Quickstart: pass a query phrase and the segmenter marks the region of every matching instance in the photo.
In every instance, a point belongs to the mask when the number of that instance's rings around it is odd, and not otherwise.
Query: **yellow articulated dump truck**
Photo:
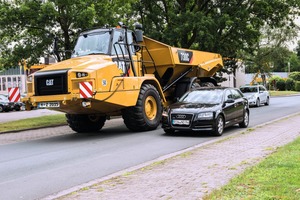
[[[120,27],[95,29],[81,33],[76,43],[71,59],[50,65],[30,75],[27,81],[28,92],[26,97],[22,99],[28,108],[34,106],[65,112],[68,124],[75,132],[82,132],[99,131],[104,125],[106,120],[114,116],[122,116],[126,127],[133,131],[146,131],[156,129],[160,123],[163,107],[175,102],[177,98],[194,86],[217,85],[216,81],[211,78],[223,65],[222,58],[219,54],[172,47],[144,36],[141,25],[136,25],[134,31],[130,30],[120,22]]]

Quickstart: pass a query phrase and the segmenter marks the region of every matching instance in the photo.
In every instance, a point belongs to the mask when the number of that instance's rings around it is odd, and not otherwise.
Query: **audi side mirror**
[[[234,103],[235,101],[236,100],[229,98],[231,99],[227,99],[224,103]]]

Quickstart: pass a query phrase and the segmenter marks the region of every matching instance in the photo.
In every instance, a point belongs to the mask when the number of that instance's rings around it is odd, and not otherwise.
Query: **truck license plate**
[[[38,103],[38,108],[51,108],[60,107],[60,103],[58,102],[40,102],[42,103]]]
[[[172,123],[174,125],[189,125],[190,123],[190,121],[188,120],[173,120]]]

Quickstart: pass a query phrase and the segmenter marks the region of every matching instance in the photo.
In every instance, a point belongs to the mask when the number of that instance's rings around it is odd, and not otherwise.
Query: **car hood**
[[[246,97],[250,97],[255,95],[258,94],[254,92],[252,93],[244,93],[242,94]]]
[[[187,112],[192,113],[204,111],[212,111],[216,110],[220,108],[220,104],[207,104],[189,103],[176,103],[168,107],[173,111],[171,112]]]

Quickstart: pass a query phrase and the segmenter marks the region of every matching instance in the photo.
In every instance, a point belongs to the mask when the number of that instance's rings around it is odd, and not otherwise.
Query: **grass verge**
[[[33,128],[38,128],[48,126],[58,125],[62,125],[66,124],[65,114],[58,114],[56,115],[49,115],[41,117],[31,118],[19,120],[11,122],[0,123],[0,133],[2,132],[15,131]]]
[[[277,91],[271,90],[269,92],[271,97],[272,96],[286,96],[291,95],[300,94],[300,92],[292,91]]]
[[[218,190],[216,190],[202,199],[206,200],[229,200],[233,199],[237,200],[241,199],[246,200],[276,199],[285,200],[296,200],[300,199],[300,176],[299,178],[300,170],[300,137],[297,140],[285,146],[278,149],[275,153],[268,157],[262,162],[256,166],[250,168],[240,175],[233,179],[225,186]]]

